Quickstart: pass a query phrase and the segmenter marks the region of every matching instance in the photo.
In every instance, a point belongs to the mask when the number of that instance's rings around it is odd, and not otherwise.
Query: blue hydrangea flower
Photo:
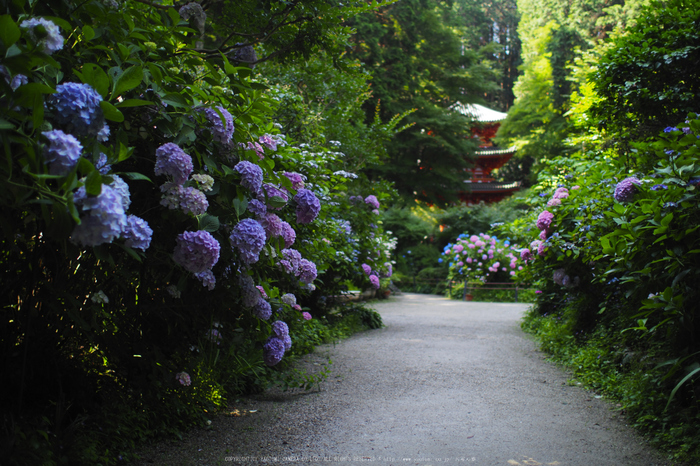
[[[664,190],[668,189],[668,186],[664,184],[658,184],[651,187],[651,190],[655,191],[660,190]]]
[[[246,188],[254,194],[258,194],[262,185],[263,175],[262,169],[257,165],[247,161],[240,161],[234,168],[241,176],[241,185]]]
[[[65,175],[75,167],[80,157],[83,148],[79,141],[73,136],[60,130],[51,131],[41,133],[48,139],[49,143],[44,152],[44,157],[49,166],[50,173],[54,175]]]
[[[234,131],[233,119],[230,113],[226,109],[221,106],[217,106],[216,109],[208,108],[204,110],[206,117],[211,125],[211,129],[214,140],[223,143],[228,143],[231,141]],[[222,114],[224,118],[223,122],[221,116]]]
[[[12,79],[10,83],[11,89],[14,91],[18,89],[19,87],[28,83],[28,77],[22,74],[16,74]]]
[[[289,223],[282,221],[281,224],[281,235],[285,243],[285,248],[289,248],[295,242],[296,236],[296,232]]]
[[[247,264],[252,264],[258,261],[260,252],[264,246],[266,237],[265,231],[260,223],[253,219],[243,219],[235,226],[229,238],[233,247],[238,249],[242,260]]]
[[[271,304],[261,297],[253,308],[253,314],[262,320],[268,320],[272,314]]]
[[[304,187],[305,176],[295,172],[283,172],[284,176],[288,178],[291,181],[293,190],[298,190]]]
[[[155,175],[165,175],[171,177],[174,182],[178,184],[183,184],[189,177],[193,170],[192,158],[187,154],[177,145],[173,143],[167,143],[156,149],[156,154]]]
[[[371,206],[375,209],[378,209],[380,205],[378,200],[375,195],[368,195],[364,200],[365,203]]]
[[[127,223],[124,231],[122,235],[126,240],[125,245],[134,249],[138,249],[145,251],[150,245],[153,231],[145,220],[133,215],[129,215],[127,218]]]
[[[101,142],[105,142],[108,141],[110,134],[110,128],[106,123],[98,132],[96,136],[97,140]]]
[[[282,220],[275,214],[271,213],[267,213],[259,219],[260,224],[262,225],[265,231],[268,240],[274,237],[281,236],[282,232]]]
[[[293,306],[297,303],[295,295],[290,293],[286,293],[288,294],[281,295],[283,296],[280,298],[282,302],[291,306]]]
[[[129,187],[127,183],[120,177],[116,175],[112,175],[113,181],[108,185],[113,189],[118,193],[119,193],[122,199],[122,204],[125,212],[129,209],[131,203]]]
[[[281,361],[285,352],[285,347],[284,342],[280,339],[276,337],[270,337],[264,345],[263,348],[263,358],[266,365],[271,366],[275,365]]]
[[[101,244],[110,243],[122,234],[127,225],[127,217],[123,209],[122,196],[117,192],[107,185],[103,185],[100,196],[86,196],[84,187],[79,189],[74,196],[74,203],[81,207],[81,211],[87,215],[81,217],[81,223],[76,226],[71,236],[71,241],[82,246],[97,246]]]
[[[55,109],[53,117],[58,124],[77,136],[97,136],[105,124],[103,112],[100,106],[102,98],[89,84],[69,82],[56,87],[56,92],[47,99],[49,104]]]
[[[197,231],[186,231],[178,235],[173,256],[174,261],[190,272],[196,274],[212,268],[218,262],[220,251],[220,246],[218,241],[208,232],[203,230]]]
[[[369,278],[371,284],[375,289],[379,289],[380,288],[380,284],[379,279],[376,275],[370,275]]]
[[[285,335],[282,339],[284,344],[285,352],[290,350],[292,346],[292,341],[290,335]]]
[[[30,39],[43,49],[46,54],[50,55],[57,51],[62,49],[65,41],[61,35],[60,30],[52,21],[41,18],[31,18],[20,23],[20,27],[27,30]],[[40,32],[37,28],[37,26],[43,27],[44,31]]]
[[[305,189],[300,189],[294,197],[294,199],[297,205],[296,207],[297,223],[303,224],[307,224],[313,221],[317,216],[321,209],[321,205],[320,202],[316,196],[312,191]]]
[[[103,175],[106,175],[111,170],[111,166],[108,162],[108,158],[107,157],[104,153],[100,153],[97,163],[95,166],[98,171]]]

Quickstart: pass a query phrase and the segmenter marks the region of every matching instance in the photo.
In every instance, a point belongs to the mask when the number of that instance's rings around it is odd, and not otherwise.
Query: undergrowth
[[[601,325],[587,331],[578,329],[575,320],[575,312],[564,307],[563,311],[542,315],[534,307],[524,317],[522,327],[524,331],[533,335],[539,343],[541,350],[551,355],[551,361],[564,365],[572,374],[572,383],[576,383],[586,389],[595,391],[614,403],[619,411],[627,417],[631,425],[643,434],[653,446],[667,453],[669,458],[681,464],[700,464],[700,406],[699,387],[691,382],[681,387],[675,386],[669,382],[674,366],[679,364],[679,360],[669,360],[667,356],[668,349],[662,344],[633,340],[625,341],[620,336],[620,329],[613,324]]]

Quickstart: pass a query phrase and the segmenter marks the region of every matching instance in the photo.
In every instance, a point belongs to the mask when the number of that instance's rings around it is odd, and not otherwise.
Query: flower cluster
[[[305,183],[305,176],[298,173],[292,172],[283,172],[284,176],[288,178],[292,184],[292,188],[295,190],[298,190],[304,187]]]
[[[312,191],[303,188],[298,190],[297,194],[293,197],[296,203],[296,209],[297,223],[304,224],[311,223],[317,216],[321,209],[320,201]]]
[[[641,184],[641,182],[638,178],[634,177],[628,177],[619,182],[616,186],[614,192],[614,198],[617,202],[622,203],[626,203],[632,201],[638,189],[637,186]]]
[[[31,18],[23,21],[20,25],[21,28],[26,29],[31,40],[37,44],[46,54],[50,55],[57,51],[62,49],[64,45],[64,40],[57,25],[55,25],[52,21],[41,18]],[[45,30],[43,34],[38,34],[37,26],[41,26]]]
[[[211,129],[214,141],[217,141],[226,144],[231,141],[234,131],[233,117],[226,109],[221,106],[217,106],[216,108],[208,108],[204,110],[205,116],[211,125]]]
[[[290,336],[288,327],[286,323],[281,321],[275,321],[272,326],[273,335],[270,336],[263,347],[263,358],[265,363],[269,366],[273,366],[280,362],[286,351],[290,350],[292,345],[292,341]]]
[[[128,215],[125,229],[122,235],[126,240],[125,245],[134,249],[138,249],[145,251],[150,245],[153,231],[145,220],[133,215]]]
[[[247,161],[240,161],[234,168],[241,176],[241,185],[246,188],[252,193],[255,194],[259,193],[262,185],[263,175],[262,169],[257,165]]]
[[[220,251],[220,244],[209,232],[202,230],[197,231],[186,231],[177,236],[176,245],[173,255],[173,260],[191,273],[197,274],[212,268],[218,262]]]
[[[448,244],[444,249],[443,254],[449,262],[450,272],[451,277],[463,277],[469,280],[483,282],[495,282],[504,281],[515,275],[517,270],[523,270],[516,255],[518,249],[516,245],[511,245],[509,240],[502,241],[493,236],[482,233],[469,236],[465,234],[459,235],[455,244]]]
[[[110,243],[121,235],[127,226],[127,217],[124,211],[122,197],[119,193],[107,185],[103,185],[99,196],[87,196],[84,187],[79,189],[74,195],[74,202],[86,216],[81,217],[81,223],[76,226],[71,236],[71,241],[82,246],[97,246],[101,244]]]
[[[45,161],[49,164],[49,172],[53,175],[65,175],[71,171],[76,165],[81,155],[83,148],[81,144],[75,137],[60,130],[54,130],[41,133],[50,143],[45,147],[44,154]]]
[[[264,246],[266,238],[265,228],[256,220],[247,218],[240,221],[234,228],[229,238],[233,247],[239,250],[241,258],[244,263],[249,265],[257,262],[260,254]]]
[[[365,203],[369,205],[374,209],[378,209],[380,205],[378,200],[376,196],[374,195],[368,195],[364,200]]]
[[[105,125],[104,115],[100,105],[102,98],[90,85],[81,83],[67,82],[56,87],[56,93],[47,98],[47,102],[54,110],[53,117],[57,124],[67,129],[70,133],[80,136],[96,136]]]
[[[175,375],[176,381],[178,381],[181,385],[186,386],[190,386],[191,384],[191,379],[188,373],[186,372],[180,372]]]
[[[187,154],[177,145],[173,143],[167,143],[156,149],[156,154],[155,175],[167,175],[172,179],[174,183],[181,185],[186,182],[193,170],[192,158]]]

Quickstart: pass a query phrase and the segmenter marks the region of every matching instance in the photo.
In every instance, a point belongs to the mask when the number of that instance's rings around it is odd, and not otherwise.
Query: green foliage
[[[612,46],[603,51],[591,79],[601,100],[592,108],[592,116],[608,137],[621,146],[619,151],[628,152],[630,141],[642,140],[655,135],[665,127],[672,126],[688,113],[697,111],[699,94],[697,84],[698,80],[700,51],[697,26],[700,14],[694,6],[681,0],[661,3],[653,3],[638,20],[636,24],[615,40]]]

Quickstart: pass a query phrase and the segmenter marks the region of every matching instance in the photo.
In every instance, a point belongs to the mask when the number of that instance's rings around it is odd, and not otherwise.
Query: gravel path
[[[314,372],[331,358],[331,374],[316,391],[270,393],[238,402],[231,414],[214,418],[210,429],[194,431],[179,443],[161,443],[142,453],[143,465],[314,464],[361,463],[434,466],[440,464],[495,465],[616,465],[670,465],[627,427],[623,418],[595,394],[567,384],[567,375],[559,368],[545,361],[535,344],[519,329],[519,321],[528,305],[461,302],[428,295],[406,294],[373,305],[383,318],[386,328],[361,333],[336,345],[326,345],[304,359],[303,366]]]

